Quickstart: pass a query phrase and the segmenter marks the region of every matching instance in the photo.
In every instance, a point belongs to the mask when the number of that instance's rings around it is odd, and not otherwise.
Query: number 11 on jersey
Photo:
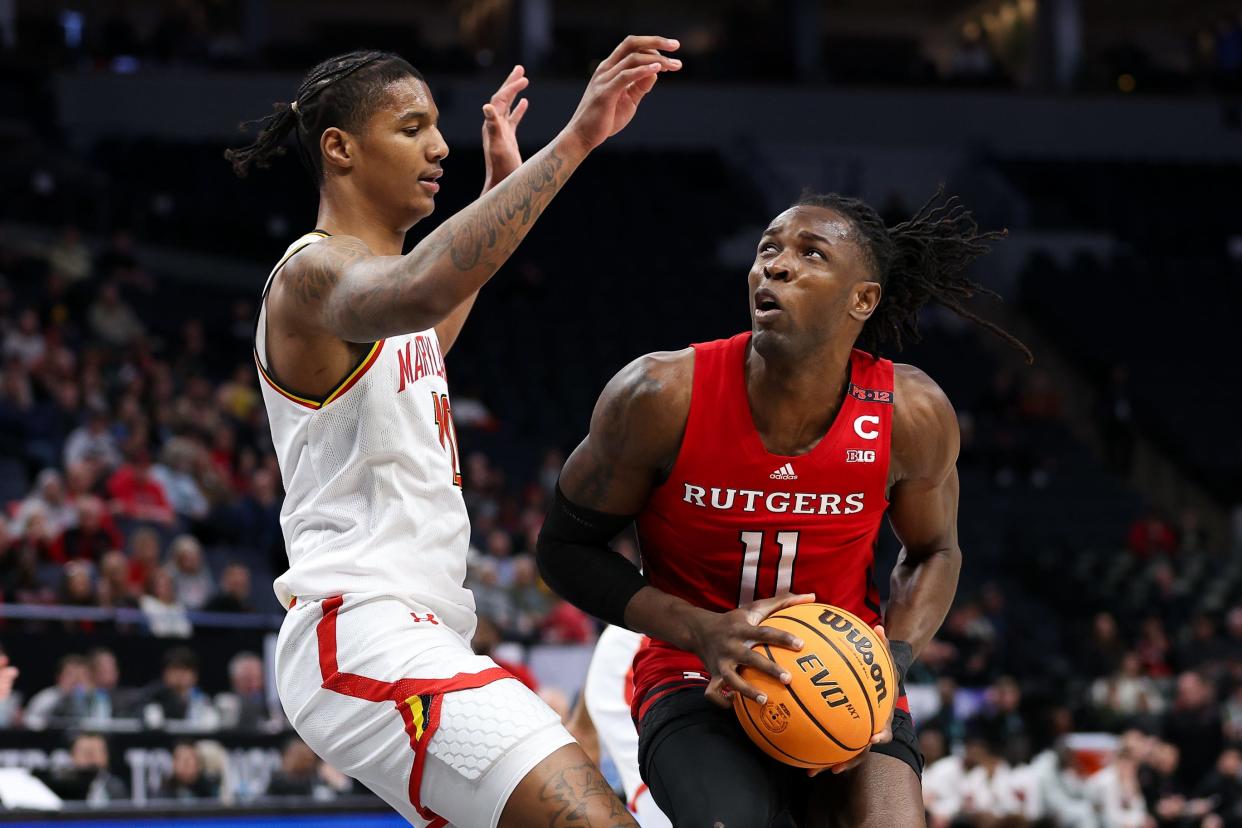
[[[439,440],[442,446],[449,454],[453,472],[453,484],[462,487],[462,480],[455,427],[452,418],[450,401],[447,394],[442,395],[432,391],[435,422],[438,428]]]
[[[760,531],[742,531],[739,536],[744,550],[738,603],[739,607],[746,606],[756,600],[756,589],[765,533]],[[777,567],[774,596],[792,592],[792,580],[795,561],[798,549],[799,532],[795,531],[776,532],[776,541],[780,549],[780,555]]]

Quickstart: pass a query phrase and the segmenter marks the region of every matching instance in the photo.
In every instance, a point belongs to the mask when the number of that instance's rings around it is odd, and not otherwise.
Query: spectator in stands
[[[1171,646],[1163,623],[1158,616],[1150,616],[1143,621],[1139,639],[1136,648],[1147,674],[1154,678],[1163,678],[1171,675]]]
[[[533,691],[538,692],[539,685],[532,672],[523,664],[506,660],[497,656],[495,650],[503,641],[499,627],[492,619],[480,612],[477,617],[476,630],[471,642],[472,648],[477,654],[491,657],[493,661]]]
[[[137,599],[133,596],[129,578],[129,563],[122,551],[114,549],[105,553],[100,560],[99,568],[98,593],[100,606],[110,608],[138,608]]]
[[[1031,740],[1028,727],[1020,709],[1022,698],[1020,684],[1011,676],[1001,676],[988,691],[985,711],[978,716],[975,723],[983,733],[996,744],[1003,746],[1004,758],[1015,765],[1027,762],[1031,757]]]
[[[948,750],[954,750],[964,744],[966,733],[966,722],[958,713],[956,708],[957,682],[950,676],[942,676],[936,680],[936,686],[939,704],[939,710],[922,726],[934,729],[942,734]]]
[[[213,578],[204,561],[202,547],[196,538],[191,535],[186,534],[176,537],[171,543],[169,549],[170,561],[166,568],[173,582],[173,588],[177,603],[190,610],[202,609],[215,591]]]
[[[287,564],[282,531],[280,525],[280,512],[282,504],[279,475],[268,468],[260,467],[252,473],[248,492],[239,500],[236,508],[238,532],[243,543],[276,562],[276,571],[282,571]]]
[[[70,752],[71,766],[50,769],[38,775],[60,798],[71,801],[83,801],[93,806],[100,806],[130,798],[128,788],[122,779],[109,771],[110,761],[108,744],[104,736],[98,733],[86,732],[77,735],[73,740]]]
[[[47,257],[51,270],[62,275],[69,283],[76,284],[89,280],[92,274],[92,264],[89,250],[82,240],[78,226],[67,225],[60,236],[50,245]]]
[[[984,820],[986,824],[1021,813],[1021,802],[1017,797],[1012,770],[999,754],[995,743],[980,733],[972,733],[967,739],[963,756],[946,756],[927,768],[922,783],[924,803],[931,817],[930,828],[947,828],[963,817],[969,825],[975,820]]]
[[[186,607],[179,602],[176,594],[172,577],[166,569],[155,569],[148,576],[145,593],[139,598],[138,604],[143,613],[152,635],[163,637],[188,638],[192,633],[193,627],[188,617]]]
[[[87,658],[77,654],[70,654],[61,658],[58,669],[56,684],[35,694],[27,704],[24,715],[24,725],[31,730],[42,730],[50,726],[65,727],[71,726],[89,717],[90,672]]]
[[[205,773],[202,760],[193,742],[181,741],[174,746],[172,760],[172,774],[162,782],[156,794],[157,798],[179,800],[214,799],[218,797],[220,787],[219,780],[213,779]]]
[[[497,585],[506,590],[512,585],[514,565],[512,536],[506,531],[498,528],[491,531],[487,534],[485,551],[495,565],[497,578]]]
[[[1216,622],[1212,616],[1204,611],[1194,615],[1179,647],[1177,659],[1179,666],[1189,669],[1200,669],[1212,676],[1219,672],[1218,667],[1223,666],[1228,658],[1233,654],[1242,655],[1242,650],[1233,649],[1225,637],[1218,634]]]
[[[88,407],[85,423],[70,433],[66,441],[64,451],[64,461],[66,468],[72,469],[87,461],[94,462],[106,470],[111,470],[120,464],[122,457],[109,427],[107,412],[97,407]]]
[[[221,728],[248,731],[266,730],[272,721],[264,685],[264,669],[262,660],[256,654],[249,652],[240,652],[229,661],[230,692],[222,693],[216,697],[216,706],[220,713]]]
[[[12,360],[26,368],[30,368],[41,362],[46,351],[46,343],[39,324],[38,314],[32,307],[21,311],[17,325],[10,330],[0,346],[0,353],[5,361]]]
[[[95,648],[88,656],[92,688],[90,696],[90,713],[89,717],[91,721],[107,721],[132,717],[134,713],[134,690],[120,686],[120,674],[116,656],[111,650],[104,648]]]
[[[503,630],[511,630],[514,625],[515,610],[511,593],[500,584],[499,569],[496,560],[488,555],[478,559],[471,568],[470,578],[467,585],[473,593],[477,612],[490,618]]]
[[[1113,726],[1129,723],[1136,717],[1153,718],[1163,711],[1164,701],[1154,681],[1142,673],[1142,663],[1137,653],[1132,652],[1125,655],[1117,672],[1110,676],[1096,679],[1090,690],[1090,699],[1092,704],[1102,716],[1106,724]]]
[[[221,575],[219,592],[207,602],[203,609],[210,612],[249,613],[256,611],[251,599],[251,583],[250,570],[245,564],[234,562],[225,567]]]
[[[130,549],[128,577],[131,593],[136,596],[144,594],[150,573],[160,567],[160,535],[151,527],[142,527],[129,534]]]
[[[568,602],[560,599],[545,617],[542,629],[542,642],[552,644],[589,644],[595,636],[595,628],[590,616]]]
[[[99,562],[108,551],[122,548],[124,540],[111,517],[107,514],[103,501],[96,497],[87,495],[77,499],[78,523],[64,532],[53,544],[50,551],[53,559],[61,562],[79,560]]]
[[[1093,620],[1091,635],[1084,647],[1079,662],[1079,673],[1084,676],[1093,678],[1115,674],[1120,667],[1123,659],[1127,654],[1127,649],[1119,634],[1115,617],[1108,611],[1097,612]]]
[[[1203,779],[1213,766],[1223,747],[1223,730],[1220,711],[1216,704],[1215,689],[1200,673],[1188,671],[1178,676],[1174,704],[1165,722],[1164,737],[1179,751],[1180,757],[1177,776],[1180,791],[1189,791]]]
[[[107,246],[96,261],[97,273],[101,279],[118,284],[125,284],[141,288],[150,289],[152,283],[141,267],[133,248],[133,238],[126,230],[117,230],[110,238]]]
[[[207,516],[211,505],[198,481],[195,473],[197,458],[201,450],[199,445],[185,437],[173,437],[166,442],[161,453],[161,462],[152,467],[151,475],[162,487],[175,513],[179,516],[192,521],[203,521]]]
[[[519,640],[528,641],[536,637],[548,613],[555,601],[554,597],[542,586],[534,559],[529,555],[523,554],[514,558],[513,583],[509,591],[514,612],[513,622],[511,632]]]
[[[317,801],[330,799],[339,794],[348,792],[352,787],[352,780],[323,763],[300,739],[294,737],[287,741],[282,751],[281,768],[272,775],[267,791],[268,796],[291,796],[312,797]]]
[[[132,453],[129,462],[121,465],[107,481],[107,490],[113,501],[113,507],[116,512],[129,519],[169,526],[173,524],[175,516],[164,489],[152,475],[149,456],[145,449],[139,448]]]
[[[1193,791],[1194,799],[1207,804],[1213,814],[1220,818],[1220,822],[1216,824],[1216,828],[1233,828],[1238,825],[1242,825],[1242,751],[1235,747],[1230,747],[1221,752],[1214,768]],[[1206,819],[1204,825],[1212,825]]]
[[[1169,555],[1177,550],[1177,538],[1168,522],[1155,513],[1151,512],[1134,521],[1129,530],[1127,538],[1127,547],[1136,557],[1146,560],[1158,555]]]
[[[57,470],[48,468],[41,471],[36,479],[33,491],[21,503],[14,518],[19,531],[23,531],[29,516],[37,511],[43,514],[50,532],[57,537],[67,530],[76,526],[80,520],[77,506],[66,497],[63,477]]]
[[[121,297],[117,283],[112,280],[103,284],[95,301],[89,308],[88,315],[90,328],[95,337],[106,345],[123,348],[145,333],[145,328],[135,312]]]
[[[203,729],[213,729],[219,724],[218,716],[206,695],[198,687],[199,672],[198,659],[193,651],[185,647],[175,647],[166,652],[161,680],[147,687],[142,696],[143,712],[149,727],[159,727],[167,720],[182,721]]]
[[[13,687],[20,673],[19,669],[10,663],[9,657],[0,648],[0,728],[11,727],[15,722],[19,708],[20,699],[19,694],[13,693]]]
[[[61,588],[58,598],[58,603],[68,606],[88,608],[97,606],[98,602],[90,566],[84,561],[71,561],[65,565],[62,571]],[[70,628],[71,622],[66,620],[66,627]]]
[[[1101,828],[1149,828],[1151,821],[1147,811],[1138,776],[1139,763],[1149,749],[1145,745],[1149,738],[1135,730],[1123,735],[1117,754],[1109,764],[1091,776],[1085,786],[1085,790],[1098,815]]]

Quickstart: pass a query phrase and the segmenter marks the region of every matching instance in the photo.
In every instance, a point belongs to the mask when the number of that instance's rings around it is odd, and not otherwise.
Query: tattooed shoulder
[[[291,258],[286,264],[279,277],[284,291],[297,302],[305,306],[316,306],[326,300],[346,269],[355,262],[373,256],[370,248],[358,238],[350,236],[333,236],[323,241],[309,246]]]
[[[662,466],[677,453],[688,416],[693,375],[693,349],[675,352],[659,352],[646,355],[631,363],[616,375],[601,395],[591,422],[591,439],[600,441],[618,455],[637,454]]]

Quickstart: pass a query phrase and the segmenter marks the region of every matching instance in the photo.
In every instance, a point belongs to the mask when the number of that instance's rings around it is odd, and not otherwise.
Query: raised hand
[[[724,613],[705,612],[698,616],[692,630],[693,650],[702,660],[712,675],[705,694],[712,701],[724,707],[731,707],[730,693],[737,692],[763,703],[760,692],[740,676],[739,668],[745,666],[765,672],[783,683],[788,683],[789,677],[778,665],[750,649],[754,643],[765,643],[798,651],[804,643],[788,632],[760,625],[765,618],[783,608],[813,601],[814,594],[780,596],[759,600],[741,608]]]
[[[654,86],[659,72],[680,70],[681,61],[662,55],[660,51],[674,51],[680,47],[677,40],[656,36],[629,35],[597,68],[567,128],[568,132],[578,138],[586,151],[590,151],[626,126],[632,118],[640,101]]]
[[[522,160],[516,137],[516,130],[529,105],[529,98],[523,98],[514,104],[515,98],[530,84],[521,65],[516,65],[504,82],[482,108],[484,119],[482,130],[485,166],[484,193],[504,179],[521,165]]]

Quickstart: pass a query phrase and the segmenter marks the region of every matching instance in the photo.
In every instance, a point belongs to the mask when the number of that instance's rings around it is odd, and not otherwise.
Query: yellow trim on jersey
[[[298,395],[285,389],[271,377],[259,361],[256,354],[256,364],[264,380],[276,391],[291,401],[306,407],[317,410],[338,398],[351,388],[357,381],[371,366],[375,361],[383,345],[384,340],[379,340],[373,344],[370,350],[359,362],[351,373],[321,401]]]
[[[382,347],[383,340],[376,341],[366,356],[357,366],[324,400],[322,404],[326,405],[336,399],[348,390],[365,371],[369,369]]]
[[[426,721],[424,705],[420,696],[415,695],[406,699],[404,703],[409,707],[412,715],[411,723],[414,729],[414,737],[413,741],[417,742],[421,739],[425,730]]]

